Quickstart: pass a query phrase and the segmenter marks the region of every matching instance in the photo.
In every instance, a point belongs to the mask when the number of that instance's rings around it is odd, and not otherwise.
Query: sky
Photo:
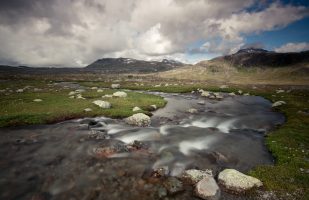
[[[193,63],[219,56],[234,53],[243,48],[263,48],[271,51],[282,52],[289,52],[309,50],[309,0],[303,0],[152,0],[1,0],[0,7],[0,64],[15,65],[24,65],[38,67],[83,67],[101,58],[110,57],[124,57],[147,60],[172,59],[188,63]]]

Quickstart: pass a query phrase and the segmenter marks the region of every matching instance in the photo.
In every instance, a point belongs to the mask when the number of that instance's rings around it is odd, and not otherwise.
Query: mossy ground
[[[52,85],[52,84],[44,82],[29,82],[25,81],[21,83],[11,82],[7,82],[1,86],[2,89],[11,88],[6,91],[1,93],[0,104],[0,127],[18,125],[50,123],[70,119],[84,117],[104,116],[116,118],[122,118],[127,117],[133,114],[132,108],[136,106],[142,108],[144,113],[149,114],[149,106],[154,104],[158,107],[163,107],[166,103],[163,98],[153,95],[134,92],[127,92],[128,97],[124,98],[102,98],[103,95],[113,93],[121,90],[114,90],[106,89],[101,92],[88,89],[80,94],[86,99],[70,99],[68,94],[71,90]],[[92,103],[95,100],[104,100],[109,102],[113,105],[111,109],[102,109]],[[18,94],[15,90],[26,87],[25,91]],[[39,87],[42,91],[34,92],[34,86]],[[84,108],[91,108],[92,112],[85,112]],[[42,99],[42,102],[34,102],[33,99]]]

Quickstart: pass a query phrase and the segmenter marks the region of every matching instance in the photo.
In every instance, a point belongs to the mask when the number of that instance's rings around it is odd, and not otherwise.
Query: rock
[[[91,108],[87,108],[83,110],[86,112],[91,112],[93,110]]]
[[[42,99],[35,99],[32,101],[37,102],[42,102]]]
[[[244,96],[250,96],[250,94],[249,93],[245,93]]]
[[[223,99],[224,97],[219,93],[214,93],[215,98],[219,100]]]
[[[104,91],[102,89],[98,89],[98,90],[96,91],[100,93]]]
[[[233,169],[225,169],[225,170],[219,173],[218,180],[219,184],[220,184],[229,191],[233,193],[240,193],[248,190],[253,188],[254,187],[260,187],[263,185],[261,181],[253,177],[249,176],[246,175]]]
[[[273,107],[281,106],[282,105],[286,104],[286,102],[284,101],[277,101],[273,103],[272,106]]]
[[[159,187],[158,190],[158,197],[161,198],[168,196],[167,195],[167,190],[163,187]]]
[[[276,92],[277,94],[285,92],[284,90],[280,89],[276,90]]]
[[[84,96],[83,98],[81,94],[77,94],[76,98],[79,99],[85,99]]]
[[[169,171],[168,166],[164,166],[166,167],[162,167],[155,169],[154,170],[151,174],[151,177],[160,178],[168,175],[169,173]]]
[[[106,109],[111,108],[111,103],[107,102],[108,101],[97,100],[93,102],[96,106],[97,105],[102,108]]]
[[[91,87],[92,90],[97,90],[99,88],[97,87]]]
[[[198,104],[203,105],[205,105],[205,101],[199,101]]]
[[[86,91],[83,89],[78,89],[74,91],[77,93],[81,93]]]
[[[238,93],[241,94],[244,92],[242,90],[238,90]]]
[[[142,113],[139,113],[135,114],[125,119],[126,123],[131,124],[129,125],[141,126],[139,127],[149,126],[151,122],[150,117]]]
[[[112,98],[113,96],[114,95],[110,95],[106,94],[107,95],[102,96],[102,98]]]
[[[206,200],[219,200],[221,195],[220,189],[219,188],[215,180],[212,176],[207,176],[197,183],[195,187],[194,194],[199,197]]]
[[[72,91],[71,92],[70,91],[68,95],[71,96],[76,94],[76,92]]]
[[[69,98],[74,99],[76,97],[73,96],[69,96]]]
[[[198,110],[194,108],[191,108],[186,111],[192,114],[198,113]]]
[[[205,97],[209,97],[210,95],[211,94],[207,91],[203,91],[202,89],[201,94],[201,96]]]
[[[157,106],[155,105],[150,105],[150,107],[152,107],[155,111],[157,108]]]
[[[172,177],[168,177],[163,184],[164,186],[167,190],[170,195],[171,195],[175,194],[184,190],[184,188],[182,182],[177,179],[178,178]]]
[[[140,141],[136,140],[134,140],[132,144],[132,147],[136,149],[147,149],[150,147],[148,145]]]
[[[25,91],[23,89],[19,89],[15,91],[18,93],[21,93]]]
[[[113,96],[116,97],[124,98],[127,97],[127,93],[120,91],[113,93]]]
[[[235,96],[237,95],[233,92],[229,93],[230,96]]]
[[[212,175],[212,171],[207,169],[205,170],[190,169],[185,171],[184,171],[181,176],[181,180],[182,179],[187,182],[191,184],[195,184],[202,180],[203,178],[211,176],[210,177],[214,176]]]
[[[116,89],[120,88],[120,84],[111,84],[111,88]]]
[[[140,111],[142,109],[138,107],[134,107],[132,110],[133,112]]]

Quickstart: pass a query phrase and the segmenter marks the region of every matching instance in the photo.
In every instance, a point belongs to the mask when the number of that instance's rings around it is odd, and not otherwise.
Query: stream
[[[272,165],[275,161],[264,144],[264,136],[271,130],[284,123],[285,119],[283,115],[272,111],[270,102],[262,97],[254,96],[232,96],[222,93],[224,97],[221,101],[203,98],[196,94],[172,94],[153,92],[151,93],[162,96],[168,101],[166,106],[153,112],[150,127],[135,127],[128,125],[122,119],[113,119],[102,117],[71,120],[49,125],[35,125],[5,128],[0,128],[0,199],[62,200],[119,199],[157,199],[161,198],[170,199],[198,199],[192,195],[192,187],[185,185],[185,190],[179,193],[171,195],[166,194],[162,185],[163,179],[154,177],[154,172],[159,170],[167,177],[171,176],[178,177],[185,169],[211,169],[215,176],[225,168],[233,168],[244,173],[258,165]],[[224,193],[221,199],[241,199],[244,197]],[[186,111],[191,108],[195,108],[198,112],[193,114]]]

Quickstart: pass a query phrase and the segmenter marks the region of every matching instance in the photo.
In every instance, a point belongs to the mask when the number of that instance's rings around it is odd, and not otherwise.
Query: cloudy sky
[[[309,5],[308,0],[208,0],[1,0],[0,7],[0,64],[39,66],[60,66],[69,67],[84,66],[100,58],[107,57],[126,57],[149,60],[155,60],[166,58],[192,63],[221,55],[232,53],[244,47],[257,47],[280,52],[301,51],[309,49]]]

